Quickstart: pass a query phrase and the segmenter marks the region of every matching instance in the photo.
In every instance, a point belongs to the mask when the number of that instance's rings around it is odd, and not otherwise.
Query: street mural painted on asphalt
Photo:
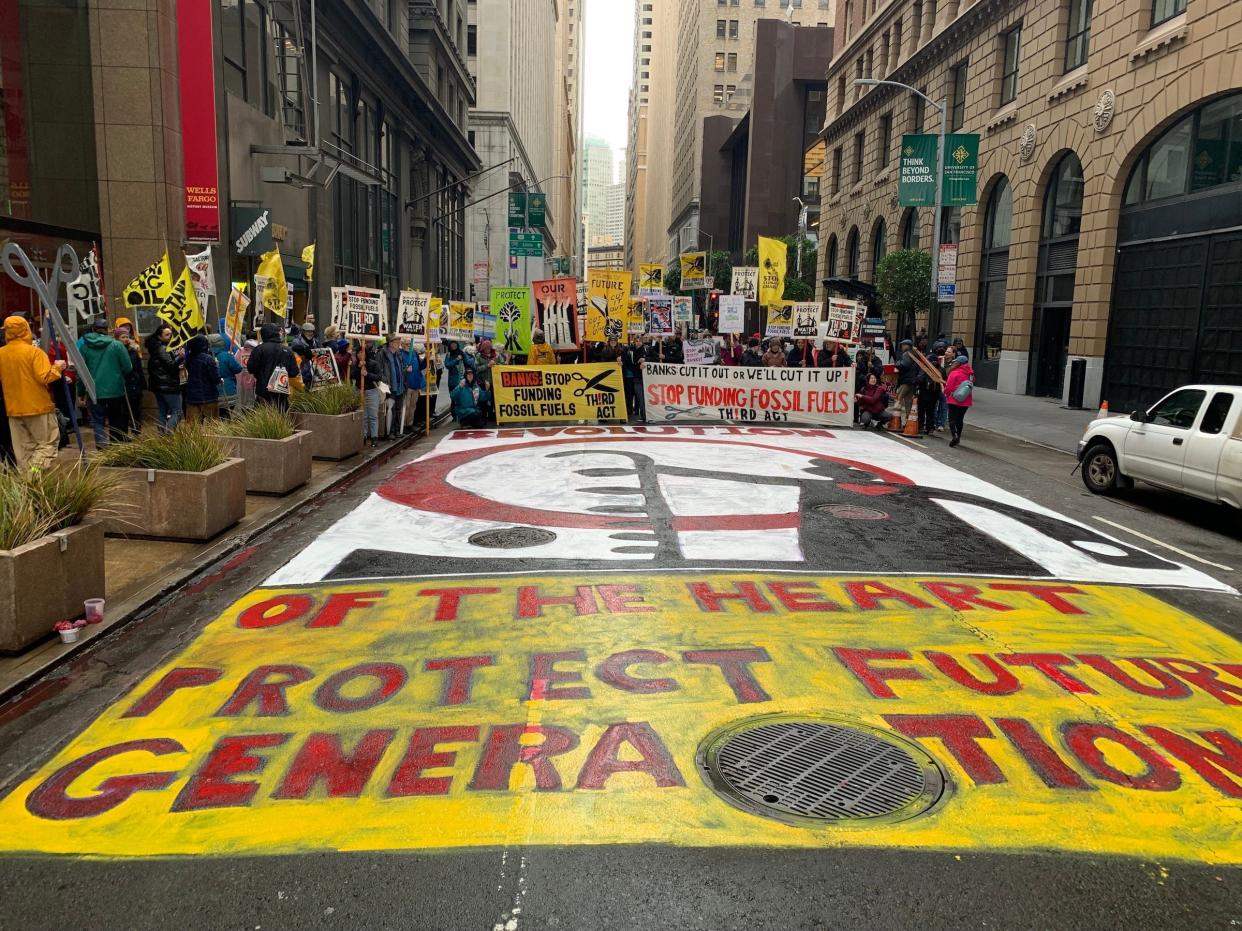
[[[237,602],[0,802],[0,850],[116,856],[272,854],[335,850],[447,849],[517,844],[820,847],[857,845],[989,851],[1043,849],[1220,863],[1242,863],[1241,647],[1231,637],[1133,586],[1140,581],[1221,589],[1211,578],[1122,544],[880,438],[838,437],[820,430],[750,433],[713,431],[661,434],[508,430],[459,433],[395,477],[264,585]],[[837,824],[805,824],[765,817],[724,798],[705,774],[705,746],[723,727],[792,716],[867,729],[922,753],[944,780],[917,815]],[[896,575],[872,540],[909,548],[897,519],[937,530],[949,557],[904,551],[920,568]],[[372,523],[360,537],[359,511]]]

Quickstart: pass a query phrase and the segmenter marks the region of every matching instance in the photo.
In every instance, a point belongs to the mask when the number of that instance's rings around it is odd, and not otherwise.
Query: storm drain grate
[[[797,824],[843,823],[873,820],[898,821],[921,814],[937,802],[944,790],[944,777],[938,766],[921,748],[893,734],[853,723],[823,718],[767,716],[733,724],[709,736],[700,747],[699,763],[710,785],[730,803],[754,813]]]
[[[468,539],[472,545],[487,548],[521,548],[537,546],[552,542],[557,538],[555,533],[538,528],[516,526],[480,532],[471,535]]]

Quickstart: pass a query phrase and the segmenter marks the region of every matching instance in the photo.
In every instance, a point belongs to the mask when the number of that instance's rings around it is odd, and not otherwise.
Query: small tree
[[[917,312],[929,309],[932,268],[930,255],[920,250],[899,250],[887,254],[879,263],[876,276],[877,291],[883,311],[896,316],[897,339],[912,336]]]

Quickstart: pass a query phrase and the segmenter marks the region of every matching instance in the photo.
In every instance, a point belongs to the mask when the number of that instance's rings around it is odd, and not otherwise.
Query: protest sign
[[[641,297],[630,297],[629,302],[629,314],[627,318],[627,336],[644,336],[646,325],[646,299]]]
[[[94,245],[81,259],[78,279],[67,284],[66,297],[69,313],[68,323],[72,334],[76,341],[79,320],[88,321],[96,317],[107,316],[106,299],[99,270],[98,253]]]
[[[233,348],[241,347],[245,340],[244,335],[246,314],[250,304],[250,299],[244,292],[244,282],[235,282],[231,288],[224,319],[224,336]]]
[[[664,265],[656,263],[647,264],[639,264],[639,282],[638,293],[642,296],[648,297],[661,295],[665,293],[664,282]]]
[[[339,372],[334,353],[328,348],[316,348],[311,350],[311,364],[314,382],[318,384],[324,384],[340,382]]]
[[[765,338],[793,338],[793,302],[781,302],[767,307],[767,317],[765,331]]]
[[[693,317],[693,298],[686,296],[673,296],[673,322],[675,326],[686,325],[688,326],[691,322]]]
[[[731,294],[742,297],[744,301],[758,301],[758,279],[759,269],[755,267],[734,267],[732,271]]]
[[[492,288],[490,294],[490,305],[497,318],[497,339],[506,352],[523,355],[529,353],[532,339],[532,298],[531,287],[506,287],[504,288]]]
[[[147,267],[135,277],[123,291],[123,301],[126,308],[147,307],[159,307],[173,290],[173,280],[168,253],[166,251],[161,258]]]
[[[428,314],[431,296],[428,292],[400,291],[399,297],[396,326],[396,334],[410,338],[413,346],[420,349],[426,344]]]
[[[707,252],[693,252],[680,255],[681,280],[680,285],[681,290],[701,289],[706,287],[707,267]]]
[[[643,370],[647,421],[651,423],[702,421],[737,423],[778,423],[851,426],[853,419],[854,371],[852,367],[819,369],[684,365],[648,362]]]
[[[771,306],[779,303],[784,295],[788,248],[784,241],[760,236],[758,240],[758,251],[760,260],[758,286],[758,300],[762,305]]]
[[[647,334],[656,337],[665,337],[670,336],[674,334],[672,298],[667,296],[648,298],[647,316]]]
[[[345,338],[368,339],[378,339],[387,334],[387,298],[382,290],[352,286],[345,288],[345,317],[344,334]]]
[[[210,245],[198,253],[184,256],[190,273],[196,295],[201,305],[207,305],[210,296],[215,293],[215,282],[211,250]]]
[[[192,337],[199,334],[205,325],[198,301],[191,282],[188,266],[182,272],[172,290],[157,311],[157,316],[172,328],[173,336],[167,348],[173,351],[187,344]]]
[[[577,298],[579,287],[576,278],[563,278],[535,281],[532,286],[535,303],[537,324],[544,332],[547,344],[557,351],[573,351],[578,349],[579,339],[577,312]]]
[[[330,295],[329,323],[341,329],[344,323],[345,293],[345,288],[341,287],[331,287]]]
[[[432,297],[428,307],[428,339],[432,344],[439,345],[443,343],[443,321],[444,311],[442,298]]]
[[[719,300],[719,314],[718,329],[720,333],[742,333],[744,329],[745,303],[745,298],[740,295],[722,295]]]
[[[497,419],[498,424],[534,421],[586,421],[627,420],[623,377],[619,363],[566,366],[497,366],[492,370]]]
[[[590,270],[588,277],[588,292],[586,328],[586,340],[590,342],[602,342],[608,339],[622,339],[625,333],[629,312],[629,301],[632,279],[631,272],[608,270]]]
[[[695,340],[687,340],[684,344],[684,360],[686,365],[714,365],[718,360],[718,348],[716,342],[711,338]]]
[[[793,334],[794,338],[814,338],[817,334],[819,319],[819,305],[814,302],[799,302],[794,304],[793,313],[794,317]]]
[[[497,321],[495,314],[491,310],[490,302],[484,302],[477,305],[475,315],[475,341],[481,341],[485,339],[492,340],[496,339]]]
[[[474,303],[466,302],[451,302],[449,306],[449,317],[445,331],[445,338],[463,343],[472,341],[474,337],[476,308]]]
[[[864,310],[858,302],[838,299],[830,299],[828,309],[826,339],[848,344],[855,344],[860,341]]]
[[[255,277],[256,297],[266,315],[284,318],[288,316],[289,291],[280,254],[277,249],[262,255]]]

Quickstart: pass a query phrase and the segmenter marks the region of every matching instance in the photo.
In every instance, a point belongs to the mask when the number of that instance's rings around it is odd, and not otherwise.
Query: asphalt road
[[[371,493],[382,486],[385,507],[411,504],[400,471],[436,441],[319,502],[0,708],[0,851],[0,928],[737,929],[786,928],[1228,928],[1242,925],[1242,846],[1242,801],[1178,762],[1176,786],[1141,786],[1141,768],[1108,750],[1093,766],[1055,746],[1087,783],[1081,792],[1054,792],[994,750],[1008,783],[992,785],[942,741],[906,736],[936,758],[949,788],[924,816],[874,828],[799,828],[738,811],[704,788],[692,751],[706,723],[777,704],[790,712],[814,707],[874,724],[890,709],[876,689],[909,690],[914,712],[945,710],[912,674],[865,682],[865,671],[907,665],[900,657],[867,660],[852,676],[808,653],[822,635],[854,648],[908,648],[917,660],[917,632],[996,657],[1051,650],[1080,654],[1188,656],[1242,664],[1242,598],[1211,585],[1236,586],[1242,573],[1242,527],[1235,514],[1148,489],[1112,501],[1088,495],[1067,456],[975,430],[956,451],[938,438],[916,444],[890,437],[861,448],[887,469],[889,493],[858,491],[860,506],[885,512],[889,523],[850,511],[846,530],[825,529],[805,512],[799,534],[808,559],[789,562],[790,530],[777,520],[717,521],[714,511],[768,513],[762,502],[821,492],[782,484],[776,462],[797,440],[765,437],[773,473],[735,499],[748,467],[742,455],[674,461],[656,444],[627,447],[655,462],[593,461],[574,473],[595,482],[567,505],[551,492],[562,465],[511,461],[500,481],[485,466],[494,441],[484,439],[460,485],[542,513],[559,506],[616,518],[628,505],[589,504],[645,491],[649,523],[627,536],[632,547],[657,546],[654,566],[627,595],[593,546],[605,530],[548,522],[571,549],[533,560],[512,549],[474,557],[450,534],[457,498],[434,498],[438,513],[391,532]],[[473,694],[457,709],[431,682],[408,716],[403,692],[348,733],[418,722],[460,725],[472,701],[499,715],[522,709],[526,731],[557,720],[583,738],[559,763],[565,791],[540,792],[517,775],[482,799],[483,759],[467,789],[468,766],[425,817],[387,815],[374,787],[336,799],[272,803],[198,811],[190,828],[171,814],[168,793],[137,793],[101,818],[35,817],[26,810],[31,789],[81,750],[159,731],[190,741],[244,734],[320,727],[323,711],[297,702],[265,721],[257,697],[236,722],[200,721],[233,689],[222,680],[197,697],[182,691],[137,724],[120,716],[169,668],[301,663],[318,675],[322,664],[485,653],[499,665],[526,648],[563,654],[541,685],[492,681],[476,670]],[[788,613],[770,579],[833,579],[833,549],[875,547],[849,578],[880,580],[914,599],[918,580],[968,576],[1058,584],[1056,573],[1037,569],[1040,547],[1011,551],[981,536],[977,507],[961,496],[939,506],[894,485],[905,464],[913,475],[979,478],[1129,545],[1204,573],[1200,585],[1101,584],[1083,617],[1030,602],[1006,616],[968,608],[921,615],[903,603],[880,605],[869,627],[843,598],[844,614]],[[1135,720],[1193,736],[1211,727],[1239,734],[1238,702],[1198,686],[1182,702],[1145,705],[1131,693],[1076,693],[1029,677],[1011,707],[965,697],[960,710],[996,722],[1001,707],[1038,723],[1049,748],[1058,723],[1080,719],[1137,733]],[[404,594],[367,641],[368,606],[353,606],[328,639],[300,641],[302,622],[257,631],[271,640],[240,640],[228,619],[278,572],[288,594],[375,589]],[[682,580],[703,579],[717,594],[745,578],[762,579],[770,613],[741,617],[734,601],[696,614],[631,614],[636,598],[671,599]],[[419,627],[412,605],[429,603],[427,559],[502,594],[465,597],[456,619],[479,624],[473,633],[444,619]],[[747,675],[677,658],[712,638],[733,645],[753,642],[772,655],[746,668],[771,696],[744,698]],[[637,738],[602,752],[601,722],[646,720],[662,736],[683,784],[659,787],[658,748]],[[620,690],[606,691],[597,661],[613,650],[655,648],[671,666],[623,666]],[[500,627],[488,599],[508,596],[507,575],[553,602],[514,610],[524,625]],[[594,704],[534,700],[538,689],[572,689],[589,682]],[[374,532],[340,542],[340,521],[358,513],[375,515]],[[644,695],[625,674],[648,682],[670,670],[675,686]],[[596,611],[586,613],[571,593],[580,583],[595,584]],[[101,783],[86,774],[66,795],[90,797]],[[254,776],[235,760],[216,788]],[[1221,785],[1242,786],[1236,764],[1219,768]],[[979,581],[989,600],[1026,597]],[[670,549],[707,547],[695,561],[669,556]],[[908,507],[912,526],[893,527],[897,506]],[[874,591],[845,587],[859,609]],[[602,786],[589,792],[592,759]],[[1132,786],[1094,778],[1110,771]],[[652,499],[669,503],[659,520]]]

